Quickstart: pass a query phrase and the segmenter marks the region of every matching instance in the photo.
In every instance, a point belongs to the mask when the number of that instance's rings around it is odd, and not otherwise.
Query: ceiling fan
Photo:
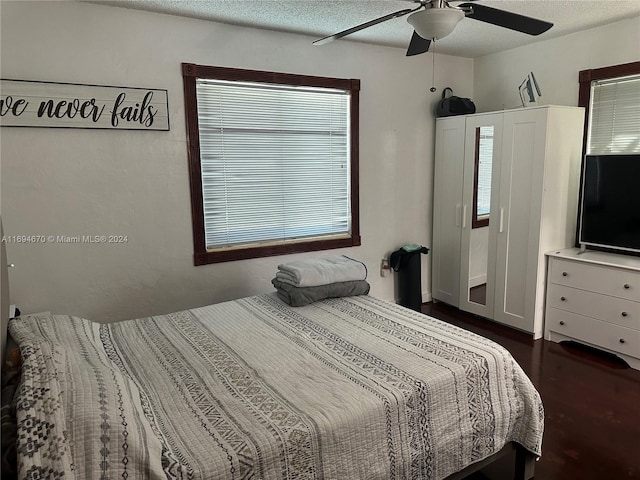
[[[315,41],[313,45],[321,45],[389,20],[410,14],[407,20],[413,27],[414,31],[406,55],[411,56],[427,52],[432,42],[450,34],[458,23],[465,17],[499,26],[531,35],[539,35],[551,28],[553,24],[548,22],[475,3],[463,3],[457,6],[450,5],[454,0],[409,0],[419,4],[416,8],[401,10],[370,21]]]

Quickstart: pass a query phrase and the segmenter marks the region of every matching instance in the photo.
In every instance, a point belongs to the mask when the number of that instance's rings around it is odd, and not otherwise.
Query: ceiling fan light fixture
[[[407,18],[407,22],[411,24],[418,35],[425,39],[440,39],[450,34],[456,26],[465,16],[464,11],[454,8],[431,8],[413,13]]]

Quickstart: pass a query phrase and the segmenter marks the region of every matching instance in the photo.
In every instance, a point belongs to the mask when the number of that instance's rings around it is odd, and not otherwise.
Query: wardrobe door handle
[[[562,275],[563,277],[567,277],[568,276],[568,272],[564,271],[563,270]]]
[[[630,289],[630,285],[628,284],[624,284],[624,288],[626,289]]]
[[[622,317],[626,317],[628,316],[627,312],[623,311],[622,313],[621,311],[621,315]]]
[[[467,206],[465,203],[462,208],[462,228],[465,229],[467,221],[466,222],[467,210]]]
[[[561,295],[560,300],[564,302],[565,300],[566,302],[566,297],[562,296]]]
[[[620,338],[619,341],[619,343],[624,344],[625,342],[624,338]]]
[[[560,321],[559,323],[562,327],[563,325],[564,327],[565,323],[564,321]]]
[[[500,208],[499,223],[499,233],[503,233],[504,229],[504,208]]]

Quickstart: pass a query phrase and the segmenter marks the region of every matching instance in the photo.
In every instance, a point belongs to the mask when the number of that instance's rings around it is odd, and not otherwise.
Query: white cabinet
[[[465,310],[531,333],[538,339],[543,335],[544,307],[545,251],[573,246],[575,232],[584,112],[582,108],[547,106],[440,119],[436,122],[436,150],[434,174],[434,197],[432,257],[432,297]],[[488,156],[492,164],[490,174],[490,208],[488,226],[474,228],[474,186],[478,181],[477,167],[479,140],[490,135],[493,141]],[[483,267],[484,283],[477,286],[482,275],[478,273],[479,265]]]
[[[640,369],[640,258],[594,251],[581,252],[576,249],[566,249],[549,253],[549,262],[546,301],[545,338],[554,341],[573,340],[593,346],[615,354],[626,360],[629,365],[636,369]]]
[[[431,252],[432,272],[432,297],[454,306],[458,306],[460,297],[459,282],[460,258],[463,180],[463,169],[465,122],[465,116],[439,118],[436,131],[435,152],[436,161],[434,166],[433,233]]]

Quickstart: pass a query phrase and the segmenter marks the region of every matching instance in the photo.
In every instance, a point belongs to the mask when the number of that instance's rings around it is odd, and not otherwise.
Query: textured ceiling
[[[332,34],[399,10],[413,7],[412,0],[103,0],[84,0],[89,2],[196,18],[238,25],[304,34],[319,38]],[[462,21],[450,35],[437,42],[435,52],[472,58],[559,36],[628,18],[636,17],[640,25],[640,0],[479,0],[481,4],[552,22],[554,26],[542,35],[534,37],[467,18]],[[406,48],[412,35],[412,29],[405,17],[393,19],[348,36],[336,42],[355,41]],[[451,1],[452,6],[460,3]]]

